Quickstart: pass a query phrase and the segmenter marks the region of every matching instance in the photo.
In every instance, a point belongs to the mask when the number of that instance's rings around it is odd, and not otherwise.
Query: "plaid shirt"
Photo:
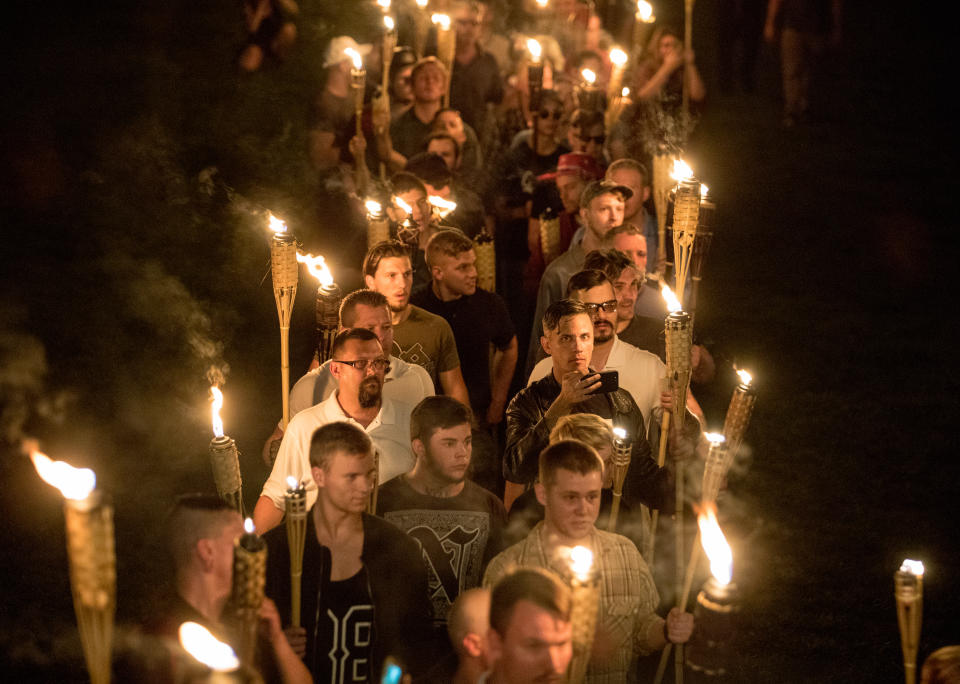
[[[655,612],[660,599],[650,570],[633,543],[625,537],[594,528],[590,535],[589,546],[593,551],[595,564],[601,578],[601,590],[598,627],[606,632],[616,646],[616,651],[607,662],[589,664],[586,680],[589,684],[618,684],[635,680],[636,657],[650,652],[646,646],[648,632],[662,620]],[[562,578],[567,574],[563,561],[557,557],[548,558],[543,537],[543,524],[541,521],[524,540],[508,548],[490,561],[482,584],[489,587],[518,566],[533,566],[549,569]]]

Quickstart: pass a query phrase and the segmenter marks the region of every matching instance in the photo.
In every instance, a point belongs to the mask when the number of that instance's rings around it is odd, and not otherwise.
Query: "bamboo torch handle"
[[[289,371],[289,325],[280,327],[281,339],[281,368],[282,390],[282,429],[286,430],[289,420],[289,392],[290,388]]]
[[[301,598],[302,572],[297,573],[291,572],[291,625],[294,627],[300,627],[301,611]]]
[[[676,561],[675,590],[678,598],[681,594],[685,576],[684,555],[684,480],[681,462],[675,460],[676,468],[675,478],[676,490],[676,497],[675,509],[676,513],[675,530]],[[675,684],[683,684],[683,644],[678,644],[675,650]]]
[[[664,411],[661,424],[658,458],[658,467],[663,467],[665,463],[667,440],[671,414],[669,411]],[[659,520],[659,510],[653,510],[651,516],[651,532],[644,557],[648,564],[652,569],[653,565],[656,532]]]
[[[621,492],[614,491],[611,507],[610,515],[607,527],[607,532],[615,532],[617,523],[619,510],[622,496]]]

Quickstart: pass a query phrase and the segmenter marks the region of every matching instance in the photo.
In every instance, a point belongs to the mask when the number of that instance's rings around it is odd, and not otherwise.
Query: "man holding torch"
[[[543,451],[539,458],[539,481],[535,486],[538,499],[545,509],[544,521],[536,526],[524,540],[506,550],[491,561],[484,577],[484,586],[495,586],[511,567],[529,566],[547,569],[561,576],[569,575],[565,551],[580,545],[592,551],[600,586],[598,611],[599,617],[585,682],[623,682],[631,680],[635,667],[636,655],[660,650],[668,643],[685,643],[693,632],[693,616],[674,607],[664,620],[654,613],[660,599],[650,571],[632,542],[623,536],[597,529],[595,524],[600,508],[603,464],[595,451],[585,444],[570,440],[557,442]]]

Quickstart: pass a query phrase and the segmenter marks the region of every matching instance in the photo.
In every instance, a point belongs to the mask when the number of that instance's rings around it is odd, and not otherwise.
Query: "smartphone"
[[[599,377],[600,383],[600,386],[590,394],[606,393],[610,393],[619,389],[619,373],[615,370],[609,370],[593,374]]]
[[[403,676],[403,671],[399,664],[391,657],[388,656],[385,660],[382,675],[380,680],[381,684],[400,684]]]

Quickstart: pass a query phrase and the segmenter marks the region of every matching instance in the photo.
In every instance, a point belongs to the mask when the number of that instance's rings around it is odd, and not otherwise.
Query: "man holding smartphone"
[[[636,500],[652,508],[671,510],[673,505],[671,497],[673,487],[666,469],[658,468],[651,456],[643,414],[630,394],[624,388],[602,393],[600,376],[590,367],[594,346],[594,327],[588,307],[582,302],[570,299],[562,299],[550,305],[544,315],[541,342],[550,359],[551,372],[522,390],[512,399],[507,410],[507,443],[504,455],[504,476],[510,482],[524,486],[532,485],[537,475],[539,453],[548,445],[550,432],[560,417],[574,413],[593,413],[626,430],[633,444],[630,481]]]

